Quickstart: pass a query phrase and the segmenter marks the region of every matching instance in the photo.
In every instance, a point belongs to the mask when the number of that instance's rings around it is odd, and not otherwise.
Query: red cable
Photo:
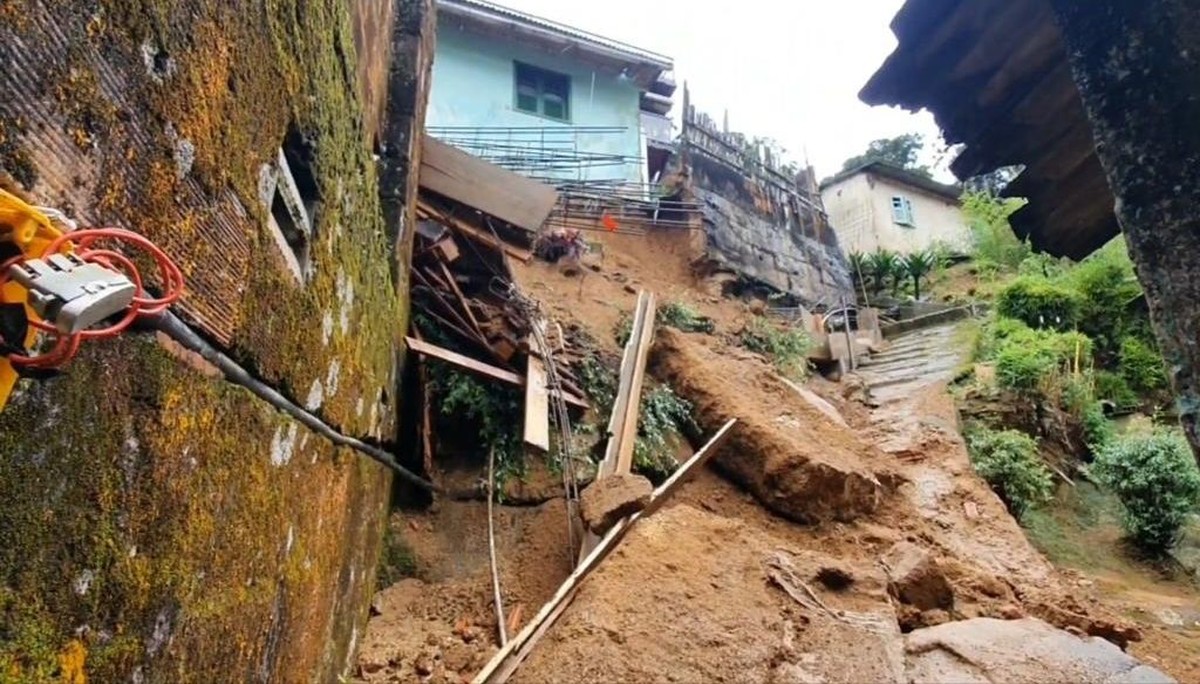
[[[41,256],[67,251],[85,262],[93,262],[124,273],[135,286],[136,292],[129,309],[119,321],[105,328],[84,330],[70,335],[61,334],[52,324],[42,321],[29,321],[31,326],[56,338],[55,346],[44,354],[34,356],[12,353],[7,357],[14,365],[32,368],[51,368],[63,365],[76,355],[82,339],[106,338],[117,336],[139,319],[161,314],[181,297],[184,287],[184,276],[178,267],[162,249],[140,234],[117,228],[82,229],[64,234],[51,242]],[[113,249],[92,247],[98,240],[108,240],[135,246],[149,253],[159,270],[163,295],[153,298],[144,288],[142,276],[134,262],[124,254]],[[17,256],[0,264],[0,289],[12,279],[9,273],[11,267],[24,261],[27,257]]]

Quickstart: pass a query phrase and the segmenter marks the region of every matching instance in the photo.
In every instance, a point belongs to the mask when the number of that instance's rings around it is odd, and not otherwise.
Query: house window
[[[565,75],[518,62],[514,62],[516,110],[561,121],[570,121],[570,77]]]
[[[908,198],[900,196],[894,196],[891,198],[892,206],[893,219],[896,224],[907,227],[915,227],[913,215],[912,203]]]

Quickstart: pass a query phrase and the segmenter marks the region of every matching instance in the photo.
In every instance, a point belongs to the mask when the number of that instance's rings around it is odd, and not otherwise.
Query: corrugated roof
[[[483,0],[439,0],[438,9],[439,13],[463,16],[468,16],[474,13],[482,13],[574,40],[594,48],[600,48],[620,56],[632,63],[644,64],[655,67],[663,71],[673,70],[673,61],[670,57],[595,34],[557,22]]]
[[[966,146],[950,168],[963,180],[1005,166],[1024,165],[1025,170],[1003,194],[1029,198],[1029,203],[1010,218],[1017,235],[1029,238],[1037,249],[1079,260],[1104,244],[1120,231],[1113,211],[1114,199],[1097,157],[1089,124],[1069,67],[1063,42],[1047,0],[908,0],[891,23],[899,45],[859,94],[864,103],[897,105],[913,111],[932,110],[949,144],[962,143]]]

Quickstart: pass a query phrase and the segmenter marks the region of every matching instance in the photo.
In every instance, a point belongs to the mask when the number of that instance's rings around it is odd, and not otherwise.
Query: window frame
[[[535,116],[562,123],[570,123],[572,111],[571,100],[572,79],[570,75],[516,60],[513,60],[513,109],[520,113]],[[534,77],[536,92],[536,111],[524,108],[520,103],[521,76],[523,72]],[[547,95],[558,96],[563,96],[564,117],[559,117],[546,113],[545,103]],[[560,93],[556,90],[547,88],[547,83],[552,80],[559,80],[564,87],[564,92]]]
[[[891,197],[891,206],[893,222],[897,225],[909,228],[915,228],[915,219],[911,199],[902,195],[895,195]]]

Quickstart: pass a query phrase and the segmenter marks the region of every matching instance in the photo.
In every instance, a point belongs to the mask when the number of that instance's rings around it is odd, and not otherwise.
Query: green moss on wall
[[[27,388],[0,417],[0,485],[0,565],[4,589],[0,596],[0,673],[17,674],[13,681],[42,681],[60,671],[62,655],[76,640],[85,647],[87,671],[93,681],[122,681],[139,668],[154,681],[209,682],[218,674],[230,681],[272,680],[283,672],[331,676],[342,671],[349,635],[363,619],[363,597],[370,594],[388,485],[378,466],[332,447],[239,388],[205,378],[179,364],[147,339],[98,344],[62,378]]]
[[[200,376],[145,336],[130,335],[118,341],[91,342],[59,379],[24,385],[0,417],[0,622],[0,682],[68,681],[82,671],[94,682],[127,681],[139,671],[146,682],[332,681],[347,668],[373,586],[391,477],[374,463],[328,444],[236,387]],[[20,18],[0,10],[0,31],[16,31],[32,45],[51,24],[72,49],[47,51],[45,105],[61,118],[76,150],[99,169],[93,203],[75,210],[135,227],[157,241],[189,245],[180,265],[188,276],[220,270],[227,294],[191,290],[188,298],[207,298],[230,312],[234,357],[351,435],[393,436],[396,349],[407,324],[406,288],[394,284],[390,270],[398,252],[383,222],[376,171],[361,125],[349,0],[274,0],[236,4],[213,0],[24,0]],[[301,287],[286,270],[266,229],[258,188],[260,168],[273,160],[290,126],[310,140],[319,195],[310,280]],[[232,192],[248,215],[237,238],[249,244],[249,262],[230,262],[229,251],[201,228],[208,213]],[[46,162],[44,149],[20,144],[24,123],[0,117],[0,161],[28,187]],[[195,159],[184,165],[176,154],[182,139],[192,144]]]

